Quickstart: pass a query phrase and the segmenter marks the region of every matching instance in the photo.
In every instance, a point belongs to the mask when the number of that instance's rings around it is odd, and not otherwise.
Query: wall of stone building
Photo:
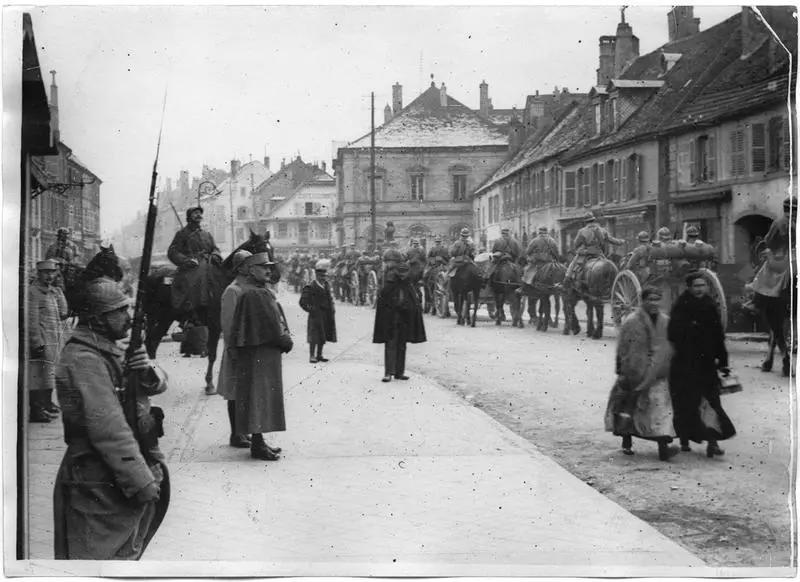
[[[506,148],[489,148],[474,151],[465,150],[382,151],[376,155],[376,176],[382,176],[385,184],[381,189],[376,185],[376,220],[379,240],[383,239],[383,231],[387,221],[392,221],[396,228],[394,237],[400,246],[409,245],[412,235],[425,239],[425,244],[437,234],[449,238],[453,230],[462,226],[475,227],[471,198],[475,189],[488,178],[506,158]],[[341,179],[342,221],[345,245],[355,241],[361,246],[366,246],[370,238],[370,158],[368,150],[344,153],[341,167],[337,168],[337,178]],[[411,174],[420,171],[425,175],[422,201],[411,199]],[[464,200],[454,201],[453,176],[457,174],[466,174],[466,186]]]

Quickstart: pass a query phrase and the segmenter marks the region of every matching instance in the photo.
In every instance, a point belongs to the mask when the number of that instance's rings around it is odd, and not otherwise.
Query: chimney
[[[392,112],[395,116],[403,107],[402,102],[402,87],[398,82],[393,85],[392,90],[393,99],[392,108]]]
[[[263,164],[267,170],[270,170],[270,160],[269,156],[266,156],[265,155]]]
[[[759,48],[769,35],[767,29],[753,10],[747,6],[742,6],[741,30],[742,38],[742,47],[741,58],[744,59],[750,56]]]
[[[509,154],[515,154],[520,148],[524,140],[524,128],[521,122],[518,120],[515,114],[511,118],[509,124]]]
[[[239,171],[240,167],[240,161],[235,159],[232,159],[230,163],[230,169],[231,177],[234,178],[236,177]]]
[[[597,86],[606,86],[614,73],[615,50],[616,42],[616,37],[605,35],[599,38],[599,66],[597,70]]]
[[[392,110],[388,103],[385,105],[384,112],[384,124],[387,124],[392,118]]]
[[[285,162],[285,158],[282,158],[281,163],[281,169],[285,168],[286,163]]]
[[[624,7],[621,11],[621,21],[618,25],[616,33],[614,68],[614,78],[618,78],[621,74],[633,60],[639,56],[639,39],[632,32],[631,26],[625,22]]]
[[[490,101],[488,95],[488,85],[484,79],[479,86],[479,113],[481,117],[487,118],[489,117]]]
[[[446,87],[444,82],[442,82],[440,89],[440,106],[444,108],[445,107],[447,107],[447,102],[448,104],[447,98]]]
[[[58,143],[60,139],[59,119],[58,110],[58,90],[55,79],[56,72],[55,70],[51,70],[52,79],[50,88],[51,96],[50,103],[51,129],[53,141],[54,144]]]
[[[700,19],[693,16],[693,6],[674,6],[668,13],[668,26],[669,42],[673,42],[692,35],[699,32]]]

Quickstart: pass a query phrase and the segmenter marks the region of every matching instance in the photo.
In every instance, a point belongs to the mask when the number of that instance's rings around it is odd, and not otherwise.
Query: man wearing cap
[[[646,231],[640,231],[637,236],[637,241],[639,244],[631,253],[624,267],[636,273],[640,282],[648,281],[650,272],[649,267],[650,253],[652,246],[650,234]]]
[[[69,273],[65,273],[75,262],[78,257],[78,250],[76,245],[70,239],[70,229],[66,227],[57,228],[56,241],[47,247],[45,254],[44,259],[53,259],[57,265],[58,269],[53,284],[59,287],[63,290],[66,290],[65,278],[69,278]]]
[[[327,280],[327,273],[330,267],[330,260],[319,260],[315,266],[315,279],[304,287],[302,291],[299,304],[302,309],[308,313],[307,330],[307,341],[309,345],[309,363],[326,362],[330,361],[322,355],[325,342],[337,342],[335,318],[335,308],[330,286]]]
[[[163,411],[150,405],[149,396],[161,393],[167,388],[164,375],[149,361],[144,346],[137,350],[123,366],[124,352],[116,343],[127,336],[131,327],[130,301],[115,282],[99,278],[87,286],[85,310],[80,314],[78,324],[63,351],[56,373],[56,384],[63,417],[64,437],[67,447],[55,482],[54,501],[54,538],[56,559],[135,560],[141,557],[164,516],[169,497],[169,479],[163,455],[158,446],[158,438],[162,433]],[[120,388],[129,388],[130,374],[138,375],[138,389],[135,398],[136,418],[128,419],[122,406]]]
[[[589,212],[584,217],[585,226],[579,230],[573,243],[574,256],[565,275],[565,283],[570,283],[576,279],[587,261],[592,258],[606,257],[608,250],[608,245],[624,245],[624,240],[615,238],[609,234],[607,230],[599,225],[593,213]]]
[[[235,387],[236,373],[230,353],[231,347],[231,327],[237,302],[244,290],[249,284],[248,270],[245,266],[245,260],[252,255],[246,250],[235,251],[231,264],[236,274],[234,279],[226,288],[222,294],[220,316],[222,334],[225,348],[222,354],[217,386],[217,391],[227,402],[227,408],[230,427],[229,445],[238,448],[249,448],[251,444],[249,434],[236,433],[235,426],[235,403],[236,391]],[[210,394],[207,388],[206,393]]]
[[[450,264],[448,270],[448,277],[452,278],[461,266],[474,260],[475,256],[475,245],[470,236],[469,228],[463,227],[460,232],[460,238],[452,244],[449,252],[450,256]]]
[[[436,235],[434,239],[434,244],[428,252],[427,256],[426,267],[423,274],[423,278],[427,279],[430,272],[437,267],[447,265],[450,258],[449,250],[442,244],[442,238],[440,235]]]
[[[407,261],[408,261],[410,269],[410,274],[409,276],[412,283],[418,282],[422,277],[426,261],[425,251],[420,245],[418,238],[412,238],[409,249],[406,252]]]
[[[504,261],[510,261],[515,265],[522,253],[519,242],[515,238],[511,237],[510,229],[504,227],[501,231],[501,237],[494,242],[492,248],[492,261],[489,266],[486,276],[489,280],[499,264]]]
[[[419,297],[409,277],[410,270],[407,264],[403,262],[387,273],[386,279],[380,291],[376,304],[376,310],[373,334],[373,343],[385,343],[384,356],[384,373],[383,382],[389,382],[393,377],[400,380],[408,380],[409,376],[405,375],[406,344],[426,342],[426,338]]]
[[[547,227],[542,226],[538,230],[538,236],[531,241],[526,250],[526,254],[528,262],[528,267],[523,279],[528,285],[531,285],[536,274],[541,267],[547,264],[558,262],[559,258],[558,246],[554,238],[550,236]]]
[[[177,232],[168,250],[168,257],[178,268],[172,287],[172,305],[175,310],[185,315],[186,319],[194,319],[203,324],[207,324],[207,310],[214,297],[219,297],[222,291],[221,284],[212,269],[218,268],[222,262],[220,252],[211,234],[202,229],[203,209],[198,206],[187,210],[186,214],[187,222],[186,226]]]
[[[58,414],[59,409],[52,401],[52,394],[55,387],[55,369],[63,344],[64,327],[63,322],[68,316],[67,302],[61,289],[53,283],[57,274],[57,266],[54,260],[48,259],[37,263],[37,280],[29,286],[27,305],[27,328],[29,351],[28,360],[29,418],[31,422],[50,422],[50,414]]]
[[[268,446],[263,433],[286,431],[282,379],[282,354],[291,351],[293,344],[282,308],[267,285],[271,279],[274,263],[270,261],[268,253],[257,253],[245,259],[244,264],[248,274],[248,283],[236,304],[230,330],[230,350],[225,352],[232,357],[233,368],[236,372],[235,387],[235,434],[251,434],[251,458],[271,461],[278,460],[280,449]]]
[[[670,228],[666,226],[661,226],[658,230],[656,234],[658,238],[652,244],[657,247],[669,245],[674,243],[673,237]]]

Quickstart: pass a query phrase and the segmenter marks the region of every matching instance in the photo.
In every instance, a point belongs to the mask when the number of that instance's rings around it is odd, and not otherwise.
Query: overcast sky
[[[383,106],[391,100],[391,84],[400,82],[405,106],[429,85],[431,73],[438,86],[444,80],[449,94],[469,107],[478,108],[478,84],[485,79],[495,108],[522,107],[527,94],[552,91],[554,86],[585,93],[594,84],[598,62],[598,36],[614,33],[621,16],[617,6],[546,7],[432,6],[397,7],[317,6],[253,7],[243,6],[168,7],[51,6],[31,9],[39,57],[49,94],[50,69],[57,70],[61,139],[101,180],[101,219],[104,231],[112,232],[145,207],[165,87],[168,91],[159,176],[176,178],[182,168],[198,176],[203,163],[226,169],[234,156],[243,161],[271,156],[273,172],[282,159],[301,154],[305,161],[331,161],[333,140],[354,140],[369,130],[369,93],[376,92],[376,125],[383,121]],[[641,55],[667,42],[667,6],[631,6],[625,15],[639,39]],[[694,8],[704,30],[737,12],[739,7],[715,5]]]

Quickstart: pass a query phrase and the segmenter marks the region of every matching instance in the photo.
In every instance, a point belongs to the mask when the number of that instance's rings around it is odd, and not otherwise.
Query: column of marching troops
[[[131,330],[130,299],[119,284],[120,276],[101,275],[86,283],[73,330],[64,325],[69,310],[58,278],[75,253],[68,243],[68,232],[61,233],[44,260],[37,263],[37,276],[29,288],[26,358],[31,422],[48,422],[60,411],[67,448],[57,474],[54,492],[55,557],[61,559],[139,559],[159,526],[169,505],[169,474],[157,441],[163,433],[163,411],[150,403],[150,397],[167,390],[166,376],[141,348],[126,357],[121,345]],[[707,442],[707,457],[724,454],[718,443],[736,433],[719,400],[721,380],[730,374],[722,324],[704,278],[694,271],[686,278],[687,289],[676,301],[669,318],[659,310],[660,288],[645,284],[640,307],[625,320],[619,332],[616,363],[617,378],[606,409],[606,429],[622,437],[623,453],[632,456],[632,436],[657,442],[661,460],[676,454],[669,442],[677,435],[683,451],[690,451],[690,442]],[[178,267],[171,298],[173,306],[183,310],[185,320],[207,318],[213,295],[219,290],[221,327],[225,346],[217,388],[227,403],[230,426],[229,446],[249,449],[253,459],[277,461],[282,449],[267,443],[264,434],[286,430],[282,381],[282,356],[294,348],[287,321],[273,288],[280,276],[272,252],[237,251],[231,256],[232,280],[221,290],[212,276],[223,262],[212,236],[201,228],[203,210],[199,207],[187,210],[187,226],[177,233],[167,255]],[[373,342],[384,344],[384,382],[410,379],[405,370],[406,344],[427,341],[416,283],[429,268],[445,267],[450,274],[475,259],[476,248],[466,227],[448,250],[438,237],[426,256],[416,240],[405,254],[393,243],[382,255],[382,281],[376,303]],[[322,351],[326,343],[337,341],[334,298],[328,276],[333,262],[325,258],[314,263],[314,278],[303,287],[298,304],[307,314],[307,339],[311,364],[329,362]],[[621,245],[589,213],[574,242],[575,254],[567,275],[573,277],[587,259],[608,253],[608,245]],[[796,198],[784,202],[785,216],[774,222],[765,240],[769,260],[785,262],[794,257],[789,235],[796,215]],[[543,227],[526,249],[530,270],[559,259],[558,246]],[[487,277],[501,260],[519,261],[521,246],[505,228],[491,250],[493,258]],[[634,267],[651,245],[674,244],[663,229],[651,244],[646,232],[639,235],[640,244],[627,259]],[[754,283],[765,294],[786,286],[786,281],[761,272]],[[127,418],[119,396],[132,382],[136,384],[134,420]],[[333,260],[355,269],[362,258],[353,248]],[[686,244],[704,244],[690,228]],[[60,407],[51,400],[55,389]]]

